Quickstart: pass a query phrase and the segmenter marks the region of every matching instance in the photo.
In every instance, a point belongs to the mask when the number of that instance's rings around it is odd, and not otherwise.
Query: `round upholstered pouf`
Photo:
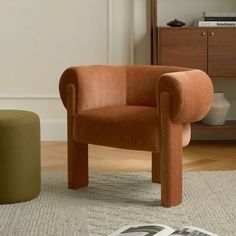
[[[40,191],[41,184],[40,167],[40,123],[38,115],[32,112],[16,110],[0,110],[0,204],[15,203],[30,200],[38,196]]]

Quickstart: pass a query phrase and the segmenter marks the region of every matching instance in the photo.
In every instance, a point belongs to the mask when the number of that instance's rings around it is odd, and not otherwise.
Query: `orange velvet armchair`
[[[73,189],[88,186],[88,144],[93,144],[128,149],[148,151],[152,152],[152,182],[161,183],[161,205],[168,207],[177,205],[182,202],[182,147],[188,145],[191,133],[190,122],[197,121],[203,118],[210,108],[213,94],[213,86],[208,76],[203,71],[176,67],[152,66],[105,66],[85,66],[68,68],[62,75],[60,79],[59,89],[62,101],[67,110],[68,134],[68,186]]]

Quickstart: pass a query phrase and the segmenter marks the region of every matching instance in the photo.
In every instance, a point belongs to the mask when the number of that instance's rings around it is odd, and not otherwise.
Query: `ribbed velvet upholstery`
[[[200,120],[204,117],[209,108],[212,98],[213,90],[212,84],[209,78],[203,71],[197,70],[193,70],[191,71],[180,72],[172,73],[167,73],[162,76],[158,84],[158,95],[157,97],[159,102],[159,97],[162,92],[167,92],[171,95],[172,109],[172,116],[173,122],[178,123],[192,122]]]
[[[151,106],[156,107],[157,101],[156,102],[157,88],[158,84],[161,76],[166,73],[189,70],[190,69],[176,67],[154,66],[149,66],[145,65],[145,66],[140,65],[138,66],[126,66],[126,105],[130,105]]]
[[[132,105],[151,106],[156,107],[157,86],[161,75],[172,72],[185,71],[190,69],[176,67],[154,66],[138,66],[90,66],[72,67],[65,70],[60,79],[59,88],[61,98],[65,107],[67,103],[66,98],[66,86],[69,84],[74,84],[77,92],[76,95],[77,111],[107,106],[124,105]]]
[[[62,74],[59,86],[59,90],[65,108],[67,103],[66,98],[66,86],[69,84],[74,84],[76,88],[76,103],[77,111],[95,108],[107,106],[118,105],[126,105],[126,67],[116,66],[82,66],[80,67],[73,67],[68,69]]]
[[[161,202],[163,206],[172,206],[180,204],[182,200],[182,147],[187,145],[190,140],[190,122],[200,120],[209,111],[213,95],[213,88],[210,78],[202,71],[185,68],[161,66],[84,66],[67,68],[60,78],[59,89],[62,101],[67,110],[68,130],[68,188],[80,188],[88,185],[88,143],[120,148],[148,151],[152,152],[152,182],[161,183]]]
[[[76,141],[83,143],[88,143],[107,146],[128,149],[148,151],[159,152],[160,150],[160,125],[157,116],[157,110],[155,107],[141,106],[129,106],[117,106],[98,108],[79,112],[74,118],[74,137]],[[182,141],[183,139],[183,146],[187,145],[190,139],[190,126],[188,125],[184,125]]]

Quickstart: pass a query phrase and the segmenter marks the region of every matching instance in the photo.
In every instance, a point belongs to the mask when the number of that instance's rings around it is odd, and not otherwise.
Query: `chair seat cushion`
[[[73,125],[74,129],[73,131],[74,139],[79,142],[120,148],[158,152],[160,149],[160,126],[157,114],[157,107],[139,106],[114,106],[112,107],[106,107],[87,110],[79,112],[74,118]],[[190,129],[188,124],[183,130],[184,141],[183,144],[188,143],[190,135]]]

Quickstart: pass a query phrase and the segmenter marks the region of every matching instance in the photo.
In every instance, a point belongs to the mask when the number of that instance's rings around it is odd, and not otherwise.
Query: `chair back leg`
[[[152,182],[157,183],[161,183],[161,161],[160,154],[158,153],[152,152]]]

